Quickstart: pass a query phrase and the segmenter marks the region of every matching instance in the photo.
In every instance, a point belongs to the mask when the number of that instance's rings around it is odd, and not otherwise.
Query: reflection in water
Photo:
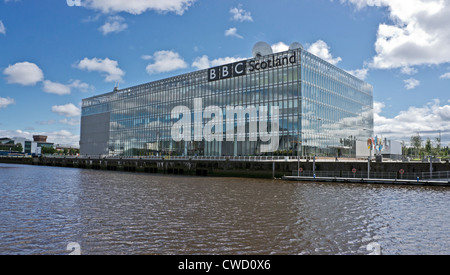
[[[368,254],[367,245],[373,242],[380,244],[383,254],[450,254],[450,234],[449,189],[444,187],[397,187],[393,186],[299,183],[254,179],[181,177],[46,167],[23,166],[0,164],[0,254],[68,254],[67,245],[72,242],[80,243],[82,254]]]

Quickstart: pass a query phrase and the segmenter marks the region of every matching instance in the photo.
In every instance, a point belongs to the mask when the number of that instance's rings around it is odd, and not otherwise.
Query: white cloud
[[[385,106],[385,104],[381,102],[374,102],[374,115],[375,133],[396,140],[403,140],[407,142],[410,140],[410,137],[419,133],[423,136],[437,137],[441,130],[443,144],[445,142],[450,142],[450,105],[441,105],[439,100],[435,99],[421,107],[410,107],[405,111],[401,111],[399,114],[392,118],[388,118],[380,114]]]
[[[63,84],[46,80],[42,83],[44,84],[43,90],[48,93],[60,95],[66,95],[71,94],[72,88],[78,89],[79,90],[83,92],[86,92],[94,90],[94,87],[86,83],[82,82],[79,80],[71,80],[71,84]]]
[[[385,103],[381,102],[374,101],[373,108],[374,114],[377,115],[383,111],[381,110],[385,107]]]
[[[7,98],[0,97],[0,109],[5,108],[12,104],[15,104],[15,100],[11,98],[7,97]]]
[[[74,104],[70,103],[69,104],[63,105],[59,105],[52,106],[51,110],[55,113],[66,117],[71,117],[80,116],[81,114],[81,109],[75,106]]]
[[[319,40],[314,43],[310,45],[307,51],[317,56],[334,65],[335,65],[341,61],[342,61],[341,57],[333,58],[333,57],[330,52],[330,47],[324,41],[320,40]]]
[[[378,28],[377,37],[375,44],[376,54],[371,63],[371,67],[381,69],[402,68],[423,65],[435,65],[450,62],[450,27],[450,1],[445,0],[342,0],[340,2],[349,2],[355,5],[359,9],[369,6],[374,7],[387,8],[392,23],[381,23]]]
[[[110,33],[118,33],[128,28],[128,24],[124,23],[125,19],[123,17],[119,16],[109,16],[105,24],[99,28],[99,32],[100,31],[105,35],[109,34]]]
[[[48,136],[48,141],[57,144],[61,144],[70,145],[74,147],[79,147],[79,143],[80,137],[79,135],[75,135],[69,131],[65,130],[59,130],[61,131],[48,132],[41,133],[47,136]]]
[[[151,55],[143,55],[140,57],[144,60],[149,60],[153,58],[153,56]]]
[[[239,35],[237,32],[237,28],[233,28],[235,27],[231,28],[225,31],[225,36],[229,37],[228,36],[236,37],[242,39],[243,39],[243,36]]]
[[[141,14],[149,10],[152,10],[163,13],[169,12],[173,12],[181,16],[196,0],[163,0],[165,1],[157,0],[87,0],[80,3],[85,7],[107,13],[126,12],[132,14]]]
[[[206,69],[211,67],[211,64],[208,56],[206,55],[205,55],[201,57],[197,57],[191,65],[199,70],[201,70]]]
[[[242,10],[242,5],[239,5],[238,7],[230,9],[230,13],[232,14],[232,18],[233,20],[242,22],[246,21],[253,22],[253,19],[250,12],[246,11],[243,8]]]
[[[30,132],[19,130],[21,129],[15,130],[4,130],[0,129],[0,136],[3,137],[7,137],[11,138],[16,137],[23,137],[31,139],[32,138],[32,134]]]
[[[20,62],[22,63],[17,63],[13,65],[9,65],[3,72],[6,76],[7,82],[11,84],[18,84],[26,86],[31,86],[43,80],[44,76],[43,72],[36,64],[27,62]]]
[[[310,45],[307,51],[317,56],[334,65],[343,60],[339,57],[335,58],[334,59],[330,52],[330,48],[323,40],[319,40],[314,43]],[[361,69],[352,70],[346,71],[359,79],[365,80],[367,76],[369,69],[367,68],[363,68]],[[283,42],[278,42],[278,43],[271,45],[273,52],[276,53],[287,51],[289,50],[289,46]]]
[[[6,33],[6,29],[2,21],[0,19],[0,33],[5,35]]]
[[[51,142],[57,144],[61,144],[68,145],[79,148],[79,144],[80,136],[73,133],[67,130],[58,130],[60,131],[46,132],[38,133],[34,133],[34,135],[36,134],[48,136],[47,142]]]
[[[418,71],[417,69],[410,67],[406,66],[406,67],[401,68],[401,73],[405,74],[410,75],[416,74]]]
[[[53,94],[62,95],[66,95],[71,93],[71,90],[69,86],[60,83],[49,81],[50,80],[45,80],[43,84],[44,84],[43,91],[44,89],[44,92]]]
[[[78,119],[68,119],[66,118],[59,121],[59,122],[63,124],[66,124],[72,126],[76,126],[80,125],[80,120]]]
[[[201,57],[197,57],[194,61],[192,65],[194,67],[198,69],[199,70],[205,69],[216,66],[232,63],[246,59],[247,58],[233,57],[225,57],[212,60],[209,60],[209,58],[206,54]]]
[[[450,72],[448,73],[446,73],[440,76],[441,79],[450,79]]]
[[[37,124],[42,125],[52,125],[56,123],[56,121],[54,120],[48,120],[44,121],[36,121]]]
[[[289,46],[282,42],[279,42],[271,46],[273,50],[274,53],[282,52],[287,51],[289,50]]]
[[[101,73],[105,77],[105,81],[108,82],[123,81],[122,77],[126,74],[118,67],[118,62],[114,60],[107,58],[103,59],[93,58],[91,59],[85,58],[75,65],[78,69],[90,71],[95,71]]]
[[[7,82],[11,84],[20,84],[26,86],[33,86],[39,82],[43,82],[43,88],[44,92],[53,94],[62,95],[66,95],[71,93],[71,88],[76,88],[82,91],[86,91],[94,89],[89,85],[78,80],[73,80],[71,84],[66,85],[48,80],[44,80],[44,73],[36,64],[27,62],[23,62],[21,63],[17,63],[13,65],[8,66],[3,72],[6,76]]]
[[[420,85],[420,81],[413,78],[409,78],[411,79],[404,80],[405,86],[406,89],[409,90],[413,89],[419,85]]]
[[[182,59],[178,53],[171,51],[158,51],[153,54],[150,59],[154,61],[154,63],[150,64],[146,67],[147,74],[163,73],[185,68],[189,65]]]
[[[71,84],[70,82],[69,87],[78,89],[82,92],[86,92],[93,91],[95,88],[92,86],[86,83],[82,82],[79,80],[71,80]]]
[[[347,71],[347,72],[356,77],[362,80],[365,80],[367,76],[368,72],[368,69],[366,68],[362,68],[364,69],[359,69]]]
[[[81,20],[81,22],[86,23],[92,22],[96,22],[101,18],[102,14],[100,13],[99,13],[94,16],[88,16],[85,18]]]

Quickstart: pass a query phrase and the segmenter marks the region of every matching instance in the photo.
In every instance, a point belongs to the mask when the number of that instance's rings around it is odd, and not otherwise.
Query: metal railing
[[[436,171],[434,172],[425,172],[421,173],[422,175],[422,179],[431,179],[441,181],[450,181],[450,171]]]
[[[378,179],[396,179],[415,180],[418,178],[421,180],[431,180],[446,181],[450,181],[450,171],[438,171],[430,173],[431,172],[413,172],[401,174],[397,172],[376,172],[370,171],[369,178]],[[351,171],[315,171],[315,173],[312,171],[305,171],[299,172],[294,170],[292,172],[292,176],[314,177],[314,175],[317,177],[328,177],[351,178],[368,178],[368,171],[357,171],[355,174]]]
[[[120,156],[98,155],[83,155],[75,156],[53,155],[44,155],[44,157],[49,158],[68,158],[88,159],[86,158],[95,159],[107,159],[140,160],[138,159],[147,160],[194,160],[217,161],[270,161],[301,162],[313,162],[313,157],[307,157],[287,156],[171,156],[167,155],[161,156]],[[337,161],[336,158],[326,157],[316,157],[316,162],[335,162],[342,161],[363,162],[367,162],[367,157],[366,159],[356,158],[341,158]]]
[[[52,158],[59,159],[63,158],[72,159],[106,159],[115,160],[119,159],[126,160],[187,160],[185,161],[192,160],[217,161],[243,161],[247,162],[251,161],[255,162],[278,161],[297,161],[297,157],[289,156],[235,156],[237,157],[231,156],[172,156],[135,156],[131,157],[125,156],[117,156],[95,155],[66,156],[60,155],[45,155],[46,158]]]

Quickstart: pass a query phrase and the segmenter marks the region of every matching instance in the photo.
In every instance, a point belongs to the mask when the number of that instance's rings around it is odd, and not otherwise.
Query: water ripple
[[[450,234],[449,189],[437,187],[398,187],[394,186],[296,183],[266,180],[217,178],[180,177],[46,167],[38,167],[0,164],[0,172],[0,254],[69,254],[65,249],[69,242],[79,242],[83,254],[306,254],[368,254],[367,245],[372,242],[380,243],[383,254],[450,254]]]

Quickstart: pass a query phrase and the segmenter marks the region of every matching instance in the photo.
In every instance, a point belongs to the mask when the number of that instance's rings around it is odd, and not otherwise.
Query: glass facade
[[[80,148],[81,154],[90,155],[99,154],[113,156],[186,155],[197,156],[256,156],[261,155],[312,156],[310,155],[349,157],[355,156],[356,140],[366,140],[373,135],[373,93],[372,86],[302,49],[298,49],[245,60],[236,65],[224,65],[216,71],[206,70],[199,71],[112,92],[83,100]],[[200,140],[195,137],[195,128],[207,125],[219,112],[212,115],[205,115],[204,109],[210,105],[222,110],[223,132],[230,130],[230,124],[226,124],[227,107],[240,106],[249,113],[241,118],[231,113],[234,129],[245,124],[245,132],[234,131],[234,138],[208,140],[204,138]],[[269,110],[267,125],[271,122],[270,112],[274,107],[278,108],[279,114],[278,119],[279,129],[269,129],[273,132],[277,130],[277,149],[270,152],[262,152],[261,146],[268,143],[255,138],[262,127],[252,127],[255,118],[249,112],[255,111],[260,121],[264,108]],[[192,129],[188,132],[191,137],[180,141],[174,141],[172,127],[180,118],[171,116],[175,106],[185,106],[188,110],[195,110],[195,100],[201,99],[203,113],[198,120],[198,114],[192,111],[189,119],[192,123]],[[102,116],[102,127],[96,118]],[[212,130],[213,134],[219,130],[217,125]]]

